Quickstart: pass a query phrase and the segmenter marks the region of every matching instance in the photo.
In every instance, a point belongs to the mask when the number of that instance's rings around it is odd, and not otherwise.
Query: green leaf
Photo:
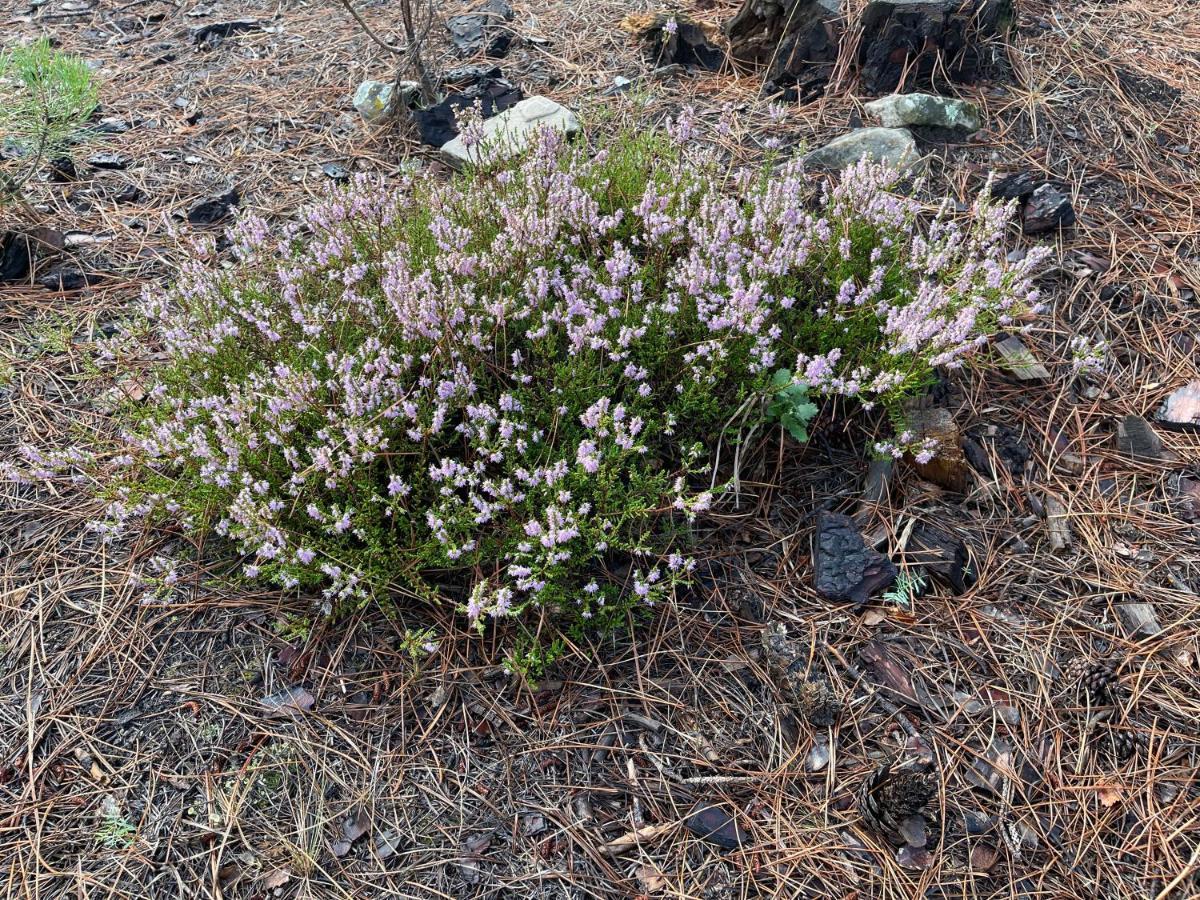
[[[803,442],[808,440],[807,424],[815,417],[818,411],[817,406],[808,400],[807,385],[793,381],[791,370],[781,369],[772,374],[771,385],[774,392],[767,410],[767,419],[778,422],[795,440]]]

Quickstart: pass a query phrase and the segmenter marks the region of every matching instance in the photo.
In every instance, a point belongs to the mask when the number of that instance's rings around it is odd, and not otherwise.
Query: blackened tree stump
[[[992,54],[988,39],[1005,34],[1013,20],[1012,0],[867,0],[866,4],[852,0],[745,0],[743,7],[726,26],[733,60],[742,66],[767,67],[767,89],[794,93],[803,99],[822,93],[831,76],[844,46],[855,58],[848,61],[859,74],[865,93],[882,94],[919,87],[936,87],[935,81],[944,76],[954,81],[973,81],[987,68]]]

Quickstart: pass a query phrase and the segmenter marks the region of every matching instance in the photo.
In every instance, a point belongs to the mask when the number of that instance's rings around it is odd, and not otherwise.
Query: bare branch
[[[353,17],[365,33],[377,44],[394,55],[403,56],[409,52],[404,49],[390,44],[376,34],[351,4],[350,0],[339,0],[345,8]]]

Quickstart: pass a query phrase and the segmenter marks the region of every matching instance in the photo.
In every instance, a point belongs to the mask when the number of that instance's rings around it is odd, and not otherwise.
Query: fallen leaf
[[[897,853],[897,861],[904,868],[916,870],[923,870],[928,868],[933,862],[932,854],[925,849],[908,846],[903,846]]]
[[[644,892],[648,894],[663,890],[667,885],[667,879],[658,869],[651,865],[647,864],[640,865],[636,872],[636,876]]]
[[[646,826],[631,832],[627,833],[603,846],[601,852],[609,856],[616,856],[628,852],[636,847],[641,843],[653,840],[676,828],[675,822],[669,822]]]
[[[311,693],[301,686],[294,686],[283,691],[264,697],[261,702],[268,715],[273,716],[291,715],[297,712],[308,712],[314,705],[315,699]]]
[[[693,808],[686,821],[687,828],[699,837],[726,849],[735,849],[748,842],[750,838],[738,825],[734,818],[720,805],[701,800]]]
[[[267,889],[272,890],[280,888],[287,884],[292,877],[290,871],[286,869],[274,869],[264,880],[264,885]]]
[[[972,848],[970,856],[971,867],[982,872],[987,872],[991,870],[997,862],[999,854],[995,847],[985,843],[979,843]]]
[[[1123,795],[1118,786],[1110,783],[1102,782],[1098,785],[1098,797],[1102,806],[1106,808],[1110,808],[1118,803],[1122,800]]]
[[[370,828],[370,818],[364,808],[359,807],[356,812],[346,817],[343,821],[342,825],[343,839],[352,842],[357,840],[368,832]]]

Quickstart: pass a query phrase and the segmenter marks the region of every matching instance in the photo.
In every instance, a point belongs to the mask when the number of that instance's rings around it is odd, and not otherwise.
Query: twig
[[[340,0],[341,3],[352,16],[363,31],[375,42],[381,47],[395,55],[402,56],[406,55],[407,50],[390,44],[381,38],[367,23],[356,10],[349,0]]]

